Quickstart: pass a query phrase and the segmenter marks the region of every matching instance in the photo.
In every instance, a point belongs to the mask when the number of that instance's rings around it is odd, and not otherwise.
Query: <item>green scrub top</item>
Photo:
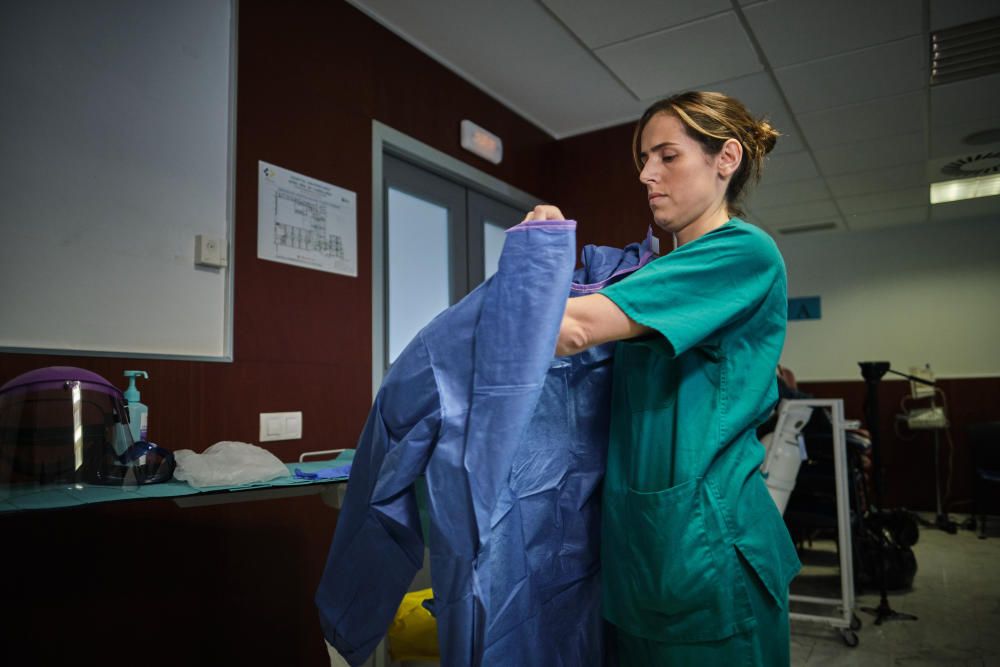
[[[745,559],[780,609],[787,605],[787,585],[801,567],[793,545],[759,470],[765,452],[755,432],[777,402],[776,370],[784,340],[787,314],[786,280],[783,260],[773,240],[763,231],[735,217],[726,224],[682,246],[601,292],[634,320],[658,333],[618,344],[615,355],[610,444],[603,494],[602,545],[602,590],[605,619],[632,635],[666,643],[713,642],[757,626],[740,557]]]

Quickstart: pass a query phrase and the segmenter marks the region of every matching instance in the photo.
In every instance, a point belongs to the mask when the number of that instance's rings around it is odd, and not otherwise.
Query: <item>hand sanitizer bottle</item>
[[[136,377],[140,375],[148,380],[148,375],[145,371],[129,370],[124,372],[124,376],[129,377],[129,385],[124,394],[127,404],[126,408],[129,418],[129,425],[133,442],[147,441],[148,417],[148,407],[140,401],[140,393],[136,386]]]

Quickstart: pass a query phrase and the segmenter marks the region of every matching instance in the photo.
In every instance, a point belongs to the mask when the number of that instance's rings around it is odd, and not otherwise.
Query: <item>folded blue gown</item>
[[[424,545],[413,482],[422,474],[427,481],[431,575],[443,666],[589,666],[604,664],[604,633],[599,594],[599,486],[605,466],[608,432],[612,345],[599,346],[576,356],[555,358],[553,353],[567,295],[591,293],[651,260],[650,238],[622,249],[586,247],[582,267],[574,273],[575,225],[572,221],[532,221],[509,229],[496,274],[431,322],[409,344],[386,375],[359,440],[347,492],[316,598],[325,639],[353,666],[364,662],[382,638],[423,559]]]

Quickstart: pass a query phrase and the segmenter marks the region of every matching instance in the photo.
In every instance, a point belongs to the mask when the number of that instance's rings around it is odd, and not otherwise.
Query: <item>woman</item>
[[[764,452],[754,433],[777,399],[775,372],[784,338],[787,308],[784,264],[774,243],[764,232],[739,219],[739,200],[747,183],[758,178],[765,158],[779,135],[765,122],[754,119],[740,102],[719,93],[689,92],[657,102],[643,114],[634,132],[633,153],[656,225],[674,236],[676,249],[603,292],[569,300],[560,331],[557,354],[573,354],[603,342],[616,341],[611,436],[603,494],[602,583],[604,616],[614,627],[620,665],[777,665],[789,663],[787,585],[800,567],[793,545],[759,471]],[[556,206],[537,206],[526,219],[562,219]]]

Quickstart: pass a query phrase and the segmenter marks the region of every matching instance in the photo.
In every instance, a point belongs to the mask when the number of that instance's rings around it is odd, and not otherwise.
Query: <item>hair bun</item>
[[[781,133],[774,129],[768,121],[763,119],[758,122],[757,129],[757,139],[762,149],[762,154],[766,155],[772,151],[776,144],[777,140]]]

